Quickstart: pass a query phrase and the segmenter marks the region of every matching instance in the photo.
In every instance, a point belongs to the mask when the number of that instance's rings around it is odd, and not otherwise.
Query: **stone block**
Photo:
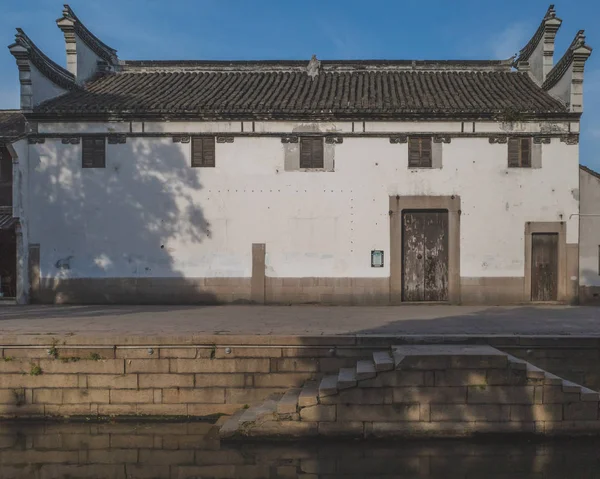
[[[526,374],[526,371],[523,370],[507,368],[508,369],[488,369],[486,379],[488,386],[523,386],[527,385],[528,381]]]
[[[125,372],[124,365],[124,360],[118,359],[112,359],[96,360],[84,359],[73,362],[64,362],[59,359],[40,359],[40,366],[43,371],[48,374],[76,374],[80,373],[95,374],[122,374]]]
[[[159,355],[160,359],[196,359],[198,356],[198,349],[194,347],[185,348],[183,347],[166,348],[160,347],[159,350]]]
[[[216,479],[237,477],[235,470],[236,465],[225,465],[189,466],[181,466],[183,465],[175,466],[176,465],[171,466],[171,479],[177,479],[202,478],[211,478]]]
[[[96,434],[92,435],[88,434],[76,434],[70,433],[70,434],[61,434],[61,450],[102,449],[107,449],[111,447],[109,435],[100,435]]]
[[[0,360],[0,374],[19,373],[29,373],[32,364],[39,364],[39,360],[30,360],[14,359],[10,361]]]
[[[434,371],[435,378],[434,383],[436,387],[451,387],[466,386],[487,385],[487,373],[485,369],[469,369],[465,370],[453,369],[454,370],[449,369],[445,370],[439,371]]]
[[[337,407],[337,422],[348,421],[348,422],[359,421],[363,422],[366,421],[387,421],[391,422],[404,421],[419,421],[420,417],[419,404],[404,404],[382,405],[347,405],[339,404]]]
[[[63,404],[95,403],[109,403],[109,389],[63,389],[63,397],[62,395]]]
[[[290,388],[291,387],[301,387],[307,380],[312,379],[315,375],[314,373],[307,372],[303,373],[282,373],[260,374],[254,374],[254,386],[257,388],[284,387]]]
[[[599,419],[599,409],[598,402],[575,402],[571,403],[563,404],[563,416],[565,421],[597,420]]]
[[[13,405],[18,402],[22,402],[25,398],[25,390],[22,388],[17,388],[13,389],[0,389],[0,404],[4,404]]]
[[[157,350],[154,347],[154,354],[148,354],[149,346],[139,347],[135,347],[131,348],[127,347],[121,347],[117,346],[115,349],[115,359],[147,359],[158,358]]]
[[[539,388],[542,390],[542,399],[544,404],[553,404],[557,403],[561,404],[565,403],[578,402],[580,398],[580,392],[563,392],[562,386],[543,386]]]
[[[172,478],[169,465],[146,464],[128,464],[126,472],[127,474],[127,479],[170,479]],[[104,476],[113,479],[114,476]]]
[[[282,356],[292,358],[301,358],[305,357],[312,358],[321,358],[332,357],[339,350],[335,348],[331,348],[327,346],[328,347],[315,348],[308,348],[286,347],[282,348]]]
[[[284,394],[288,388],[286,386],[281,388],[252,388],[248,389],[240,388],[227,388],[225,394],[227,404],[235,404],[250,405],[264,400],[271,395],[276,394]]]
[[[418,388],[393,388],[393,403],[433,403],[456,404],[464,404],[467,400],[467,387],[422,387]]]
[[[63,389],[48,389],[41,388],[33,390],[33,404],[62,404],[63,400]]]
[[[200,450],[196,450],[194,460],[197,465],[208,465],[229,464],[233,465],[238,464],[244,464],[246,460],[242,451],[232,449],[230,450],[206,451]]]
[[[203,417],[222,414],[227,415],[231,415],[233,414],[242,408],[245,404],[188,404],[188,415],[192,417]]]
[[[0,404],[0,416],[5,417],[14,417],[19,418],[28,417],[43,416],[45,413],[45,405],[41,404],[29,404],[18,406],[15,404]]]
[[[165,416],[187,416],[187,404],[136,404],[136,413],[140,415]]]
[[[137,374],[125,374],[121,375],[87,375],[87,387],[92,388],[103,388],[126,389],[136,389],[138,386],[138,378]]]
[[[282,359],[276,359],[271,362],[271,371],[276,372],[315,372],[319,371],[319,360],[311,358],[284,358]]]
[[[563,419],[563,412],[561,404],[536,404],[532,405],[510,405],[510,421],[559,421]]]
[[[153,434],[112,434],[105,437],[110,437],[110,448],[117,449],[135,449],[140,448],[149,449],[153,449],[155,437]]]
[[[283,421],[266,421],[258,428],[248,430],[248,435],[256,437],[265,436],[305,437],[314,436],[318,434],[318,422],[305,422]]]
[[[318,431],[320,436],[340,436],[363,437],[364,423],[359,421],[353,421],[351,422],[320,422],[318,426]]]
[[[336,421],[336,405],[316,405],[303,408],[300,411],[300,416],[302,421],[329,422]]]
[[[195,374],[195,383],[196,387],[204,388],[213,387],[229,387],[234,388],[246,386],[245,374],[241,373],[235,374]]]
[[[4,348],[4,358],[8,357],[16,359],[45,359],[49,357],[48,352],[49,346],[38,347],[34,347],[30,346],[25,348]]]
[[[320,398],[320,404],[375,404],[392,404],[393,400],[393,393],[391,388],[353,388],[351,389],[341,391],[337,394]]]
[[[534,386],[492,386],[484,387],[474,386],[468,387],[467,400],[468,404],[534,404]]]
[[[144,464],[155,464],[159,465],[164,464],[194,464],[194,450],[149,450],[141,449],[139,452],[139,463]]]
[[[423,421],[427,422],[431,421],[431,405],[429,404],[421,404],[423,403],[419,404],[419,417],[420,421]]]
[[[130,390],[126,390],[112,389],[110,392],[110,404],[126,404],[149,403],[153,403],[153,389]]]
[[[354,367],[356,364],[356,359],[352,358],[345,358],[330,357],[326,358],[319,358],[319,372],[324,373],[333,373],[338,374],[339,369],[343,368]]]
[[[45,415],[50,416],[86,416],[95,415],[95,408],[93,412],[89,404],[45,404],[44,409]]]
[[[282,349],[278,347],[264,346],[266,347],[242,347],[238,346],[226,347],[220,346],[216,348],[215,354],[215,358],[220,359],[245,358],[278,358],[282,357]]]
[[[92,450],[88,452],[88,461],[93,464],[130,464],[137,463],[138,453],[137,449],[108,449],[106,450]]]
[[[43,371],[42,374],[37,376],[17,374],[8,374],[0,376],[0,385],[4,388],[18,388],[22,387],[29,388],[74,388],[78,387],[78,376],[75,374],[45,374]]]
[[[156,358],[154,359],[131,359],[125,360],[125,371],[127,374],[136,373],[169,373],[169,359],[160,359]]]
[[[430,404],[431,422],[440,422],[444,421],[457,422],[463,421],[468,422],[478,421],[487,422],[510,421],[510,406],[493,404],[478,405],[442,404]]]
[[[266,373],[270,372],[270,359],[266,358],[241,358],[237,359],[198,359],[194,360],[186,359],[170,359],[170,371],[176,373],[252,373],[261,372]]]
[[[136,414],[136,404],[98,404],[98,415],[103,416],[130,416]]]
[[[138,378],[139,388],[158,388],[187,387],[194,387],[194,374],[139,374]]]
[[[593,433],[600,433],[600,420],[565,420],[563,421],[550,421],[544,422],[544,433],[548,435],[562,434],[566,432],[569,434],[582,433],[586,434]]]
[[[178,388],[176,389],[163,389],[162,400],[163,403],[172,403],[176,404],[193,403],[218,404],[225,404],[225,388],[200,388],[184,389]]]
[[[388,371],[386,372],[379,372],[376,378],[358,381],[358,386],[361,388],[398,387],[422,386],[425,385],[424,372],[418,371]]]

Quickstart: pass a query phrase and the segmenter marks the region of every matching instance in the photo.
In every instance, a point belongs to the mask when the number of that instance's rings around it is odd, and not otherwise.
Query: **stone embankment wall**
[[[7,417],[63,416],[205,416],[215,414],[231,414],[237,410],[260,402],[275,393],[283,393],[290,388],[302,386],[306,381],[337,373],[339,369],[355,366],[357,359],[369,357],[373,352],[407,342],[439,342],[436,338],[302,337],[255,336],[251,337],[220,336],[201,338],[120,338],[90,339],[70,337],[53,339],[46,336],[32,336],[27,338],[14,338],[0,346],[0,416]],[[596,390],[600,389],[600,339],[577,339],[512,338],[481,340],[557,375]],[[414,382],[415,387],[426,386],[424,377],[422,382]]]

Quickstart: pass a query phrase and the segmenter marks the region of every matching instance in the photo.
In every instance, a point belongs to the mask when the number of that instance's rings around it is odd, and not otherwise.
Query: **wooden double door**
[[[404,211],[402,217],[402,275],[403,283],[402,297],[403,301],[448,301],[448,260],[449,256],[448,247],[448,212],[444,210],[416,210],[414,211]]]
[[[531,301],[556,301],[558,298],[558,233],[533,233],[532,238],[531,267]]]

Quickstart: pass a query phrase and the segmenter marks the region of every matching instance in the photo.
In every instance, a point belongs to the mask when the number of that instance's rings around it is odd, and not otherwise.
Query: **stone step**
[[[591,401],[589,402],[596,401],[600,401],[600,393],[585,387],[581,387],[581,395],[580,397],[581,401],[586,401],[584,402]]]
[[[277,410],[277,405],[278,401],[273,399],[268,399],[261,404],[257,406],[250,407],[250,408],[245,410],[241,416],[238,421],[240,425],[257,422],[269,416],[274,417]]]
[[[346,389],[357,386],[356,368],[340,368],[338,376],[338,389]]]
[[[562,391],[565,393],[580,393],[581,391],[581,386],[572,382],[567,380],[563,380],[562,383]]]
[[[357,379],[358,381],[366,379],[370,379],[376,377],[376,372],[375,365],[372,360],[361,360],[357,362],[356,373]]]
[[[392,352],[394,362],[394,366],[397,370],[400,366],[400,365],[405,358],[405,355],[401,352],[397,350],[393,350],[393,354]]]
[[[247,410],[242,409],[233,414],[221,427],[219,431],[219,435],[223,438],[230,437],[238,431],[239,427],[239,421],[241,417]]]
[[[507,355],[509,367],[512,369],[521,370],[526,370],[526,377],[529,379],[546,379],[546,372],[543,370],[531,364],[524,360],[515,357],[510,355]]]
[[[390,354],[386,351],[380,352],[373,352],[373,361],[375,365],[376,372],[393,370],[395,366],[394,360]]]
[[[277,403],[277,414],[292,414],[297,412],[298,406],[298,402],[301,389],[299,388],[287,390],[283,396]]]
[[[552,385],[556,386],[558,385],[562,385],[563,381],[563,379],[551,373],[547,372],[545,372],[544,385]]]
[[[527,362],[525,361],[510,355],[507,355],[509,368],[517,370],[526,370],[527,368]]]
[[[298,406],[302,408],[315,405],[318,403],[318,397],[319,393],[318,384],[316,381],[308,381],[302,388],[298,398]]]
[[[325,376],[321,381],[319,385],[319,397],[331,396],[332,395],[337,394],[338,390],[338,376]]]

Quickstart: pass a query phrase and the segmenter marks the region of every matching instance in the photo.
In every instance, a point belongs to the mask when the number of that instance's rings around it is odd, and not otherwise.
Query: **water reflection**
[[[566,478],[581,479],[600,478],[600,438],[536,442],[524,440],[478,441],[345,442],[341,441],[220,443],[211,424],[203,423],[130,423],[108,424],[54,423],[2,423],[0,427],[0,478],[5,479],[79,479],[108,478],[121,479],[278,478],[301,479],[372,478],[485,479]]]

